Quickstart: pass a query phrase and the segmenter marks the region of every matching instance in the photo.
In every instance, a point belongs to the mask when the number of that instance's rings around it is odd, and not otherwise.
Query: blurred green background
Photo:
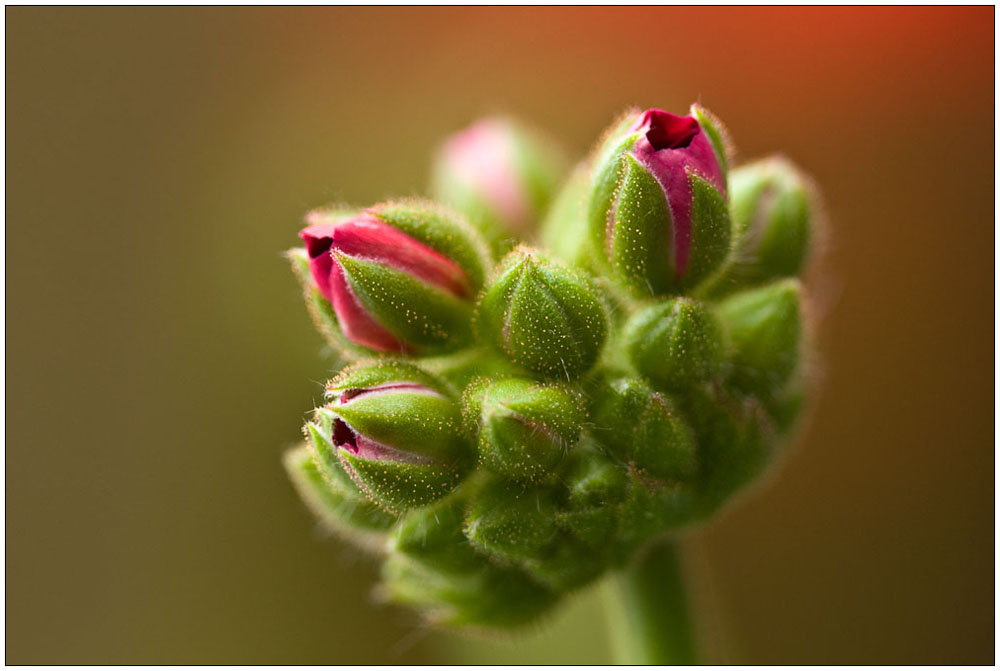
[[[681,111],[698,99],[727,122],[743,160],[780,150],[811,172],[824,190],[830,233],[825,265],[812,277],[820,323],[821,387],[812,419],[774,479],[687,542],[708,660],[754,663],[992,663],[994,656],[993,246],[994,8],[904,9],[160,8],[6,8],[7,168],[6,663],[314,663],[607,662],[599,589],[579,596],[548,625],[522,641],[470,639],[419,630],[408,612],[371,603],[372,562],[320,534],[284,478],[279,455],[297,440],[302,419],[318,400],[331,367],[280,252],[295,244],[302,212],[338,198],[361,204],[425,190],[429,154],[444,135],[486,112],[509,112],[536,123],[581,155],[615,114],[631,104]]]

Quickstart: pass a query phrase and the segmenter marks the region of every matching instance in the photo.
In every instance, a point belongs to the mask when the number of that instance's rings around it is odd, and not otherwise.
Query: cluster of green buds
[[[645,544],[706,521],[767,468],[796,423],[807,389],[802,291],[797,277],[807,261],[815,206],[808,180],[784,159],[768,159],[729,170],[725,132],[706,110],[696,106],[683,118],[660,110],[630,111],[610,128],[591,156],[569,172],[541,137],[504,118],[481,121],[447,141],[436,159],[431,200],[401,200],[359,209],[332,207],[309,212],[290,257],[316,325],[348,366],[326,384],[325,402],[305,426],[306,441],[285,458],[291,480],[325,526],[382,561],[380,596],[416,608],[430,623],[482,628],[511,627],[534,620],[566,595],[629,561]]]

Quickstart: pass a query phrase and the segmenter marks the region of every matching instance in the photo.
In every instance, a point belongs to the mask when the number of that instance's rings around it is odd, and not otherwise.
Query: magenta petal
[[[340,264],[331,258],[333,268],[329,275],[330,299],[337,316],[341,331],[351,341],[379,351],[409,352],[409,348],[400,341],[373,318],[358,301],[344,275]]]
[[[328,300],[332,302],[332,296],[330,284],[330,277],[334,263],[330,252],[333,241],[335,224],[320,223],[311,225],[300,231],[299,236],[305,243],[309,261],[310,272],[321,294]]]

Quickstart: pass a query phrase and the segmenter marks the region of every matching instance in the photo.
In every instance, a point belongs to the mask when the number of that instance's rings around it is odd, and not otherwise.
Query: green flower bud
[[[702,110],[695,110],[693,116],[680,117],[655,109],[631,113],[611,131],[595,156],[587,213],[592,247],[620,282],[641,296],[681,293],[699,284],[717,269],[729,253],[730,225],[726,189],[724,148],[719,130]]]
[[[556,593],[565,593],[583,586],[600,576],[607,567],[609,559],[608,547],[604,547],[597,551],[567,533],[562,533],[555,540],[543,556],[526,560],[523,564],[524,570],[539,583]]]
[[[301,445],[286,452],[283,460],[286,471],[300,496],[317,517],[326,529],[364,549],[377,552],[384,546],[389,530],[396,521],[396,516],[386,512],[368,500],[357,496],[338,481],[327,478],[318,466],[306,445]]]
[[[585,267],[588,253],[587,221],[586,217],[591,170],[588,164],[580,163],[575,168],[558,193],[548,213],[543,221],[541,231],[541,240],[544,247],[557,257],[570,264]]]
[[[642,380],[625,378],[613,381],[602,396],[595,419],[594,436],[614,454],[633,465],[647,476],[667,480],[690,480],[697,473],[697,461],[695,436],[682,414],[669,397],[652,389]]]
[[[722,332],[716,318],[704,304],[689,298],[676,298],[645,307],[634,313],[624,327],[622,339],[635,368],[660,388],[667,390],[682,391],[695,384],[707,380],[717,372],[723,356]]]
[[[698,510],[695,483],[666,483],[646,477],[635,470],[630,475],[629,486],[621,510],[618,552],[622,553],[619,558],[626,558],[647,541],[670,531],[675,531],[695,521]]]
[[[565,167],[561,154],[548,139],[510,119],[498,117],[481,120],[448,139],[437,156],[433,169],[432,192],[434,198],[454,207],[468,217],[497,249],[510,250],[512,240],[529,237],[542,212],[548,207]]]
[[[360,213],[347,213],[339,209],[316,210],[306,215],[307,226],[299,233],[306,247],[292,252],[293,267],[306,290],[307,303],[320,328],[334,346],[350,355],[366,351],[420,355],[453,350],[466,344],[470,337],[469,323],[476,295],[482,287],[490,261],[483,239],[457,214],[422,200],[378,204]]]
[[[344,468],[372,500],[392,511],[423,505],[443,496],[453,489],[467,469],[471,454],[461,430],[460,410],[449,387],[437,378],[413,365],[399,362],[387,362],[349,369],[327,384],[327,395],[332,401],[316,412],[330,421],[331,439]]]
[[[441,570],[454,571],[468,571],[477,569],[485,559],[474,551],[463,532],[463,528],[467,499],[457,494],[425,507],[412,510],[404,515],[393,533],[390,546],[391,551],[403,554],[410,558]]]
[[[558,515],[559,524],[574,536],[593,550],[601,551],[607,548],[617,530],[619,518],[619,506],[624,498],[628,480],[625,469],[594,446],[581,444],[574,452],[571,465],[565,478],[565,484],[568,491],[567,502]]]
[[[712,282],[715,291],[727,291],[784,277],[793,277],[800,273],[807,259],[812,232],[811,227],[815,211],[813,192],[810,182],[791,162],[781,158],[769,158],[733,170],[730,181],[735,250],[721,276]]]
[[[746,392],[766,394],[780,389],[788,380],[799,364],[802,335],[800,300],[800,286],[797,280],[784,280],[759,288],[740,292],[729,297],[719,305],[719,316],[729,333],[732,345],[732,382],[738,388]]]
[[[476,569],[469,571],[442,571],[399,554],[394,553],[389,555],[382,568],[381,594],[386,599],[414,606],[422,611],[429,624],[479,628],[510,628],[529,624],[553,605],[558,597],[518,569],[498,566],[485,562]]]
[[[607,329],[607,318],[598,293],[588,278],[548,259],[523,245],[508,256],[496,281],[486,290],[478,308],[476,327],[483,338],[489,340],[513,362],[545,377],[570,379],[585,372],[595,363],[604,343]]]
[[[553,491],[543,487],[523,487],[513,482],[499,478],[492,478],[474,497],[466,516],[464,532],[474,547],[504,563],[517,563],[540,555],[554,539],[558,530],[556,524],[557,502]]]
[[[720,393],[710,394],[696,391],[689,398],[690,416],[699,436],[701,471],[699,482],[699,515],[707,517],[762,473],[770,461],[776,445],[776,434],[774,425],[758,403],[751,398],[735,398]]]
[[[487,469],[516,480],[535,481],[551,476],[568,449],[578,439],[582,423],[586,416],[583,399],[563,386],[555,384],[540,384],[535,381],[517,378],[507,378],[495,382],[483,381],[467,389],[464,415],[467,428],[476,438],[480,461]]]

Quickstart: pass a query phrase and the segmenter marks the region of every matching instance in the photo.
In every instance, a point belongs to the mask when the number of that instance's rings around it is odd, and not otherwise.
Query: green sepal
[[[698,512],[696,491],[694,483],[667,483],[649,478],[634,469],[630,474],[629,486],[621,510],[619,533],[619,542],[616,548],[620,559],[626,558],[645,542],[664,533],[676,531],[696,521]]]
[[[526,247],[522,247],[509,254],[497,279],[486,291],[477,309],[476,324],[477,332],[485,339],[491,342],[513,362],[544,377],[570,379],[583,373],[595,363],[603,346],[607,329],[607,316],[600,296],[590,279]]]
[[[340,481],[327,478],[323,470],[316,464],[315,459],[306,445],[301,445],[286,452],[282,460],[289,477],[302,499],[317,517],[324,527],[347,541],[369,551],[378,552],[382,550],[389,532],[397,518],[366,499],[357,497],[354,489],[344,489]]]
[[[394,227],[452,260],[463,270],[470,281],[474,292],[483,286],[491,264],[491,258],[486,244],[478,232],[459,214],[432,202],[419,200],[403,200],[384,203],[371,207],[367,211],[385,223]]]
[[[441,570],[454,571],[466,571],[475,570],[486,560],[475,552],[463,532],[463,528],[467,499],[458,493],[425,507],[412,510],[405,514],[392,534],[390,550],[396,552]]]
[[[684,291],[692,289],[708,278],[724,264],[730,253],[732,227],[727,199],[711,183],[692,173],[690,179],[692,195],[690,256],[685,271],[678,284]]]
[[[594,437],[619,458],[632,464],[646,476],[667,480],[690,480],[697,473],[697,458],[695,436],[683,414],[670,397],[653,389],[640,379],[624,378],[612,382],[603,392],[595,418]]]
[[[557,502],[553,491],[549,488],[532,486],[526,487],[502,478],[492,478],[480,489],[472,500],[465,520],[464,533],[476,549],[504,563],[517,563],[541,555],[554,539],[558,530],[556,522]]]
[[[728,171],[728,156],[730,143],[724,125],[712,114],[699,104],[695,103],[691,106],[690,110],[707,136],[715,154],[725,181]]]
[[[344,337],[332,306],[322,295],[312,279],[307,252],[304,248],[292,248],[285,253],[290,263],[294,274],[303,292],[303,296],[310,316],[315,326],[332,350],[337,353],[340,359],[335,365],[360,356],[370,356],[371,352],[356,345]]]
[[[558,258],[572,265],[585,266],[590,252],[587,216],[587,211],[591,173],[590,167],[585,163],[580,163],[575,168],[558,192],[541,226],[541,244]]]
[[[359,434],[395,449],[418,457],[417,461],[425,459],[441,464],[452,464],[467,461],[471,451],[461,432],[461,419],[458,405],[449,398],[431,392],[403,389],[384,393],[362,394],[345,402],[335,402],[327,407]]]
[[[708,517],[735,494],[756,479],[770,462],[776,446],[776,429],[758,402],[748,397],[729,396],[719,392],[711,393],[697,392],[689,397],[689,415],[698,435],[700,451],[699,500],[699,516]]]
[[[353,389],[365,389],[391,383],[406,382],[422,385],[452,400],[457,399],[456,388],[441,377],[429,371],[423,366],[396,359],[376,359],[358,362],[342,370],[325,385],[326,397],[332,400],[339,399],[343,392]]]
[[[515,628],[531,623],[557,602],[557,596],[534,581],[518,569],[496,566],[484,561],[476,570],[459,572],[441,571],[422,563],[415,562],[402,555],[393,553],[389,555],[382,568],[383,580],[380,591],[383,597],[393,601],[411,605],[421,610],[429,625],[481,628]]]
[[[544,556],[526,560],[522,565],[525,571],[535,580],[553,592],[561,594],[580,588],[598,578],[607,568],[609,561],[609,554],[607,546],[597,551],[592,547],[563,532],[554,541]]]
[[[384,264],[333,252],[357,300],[377,322],[401,341],[416,349],[419,354],[457,349],[469,342],[472,301],[464,300]]]
[[[602,551],[608,547],[617,531],[620,511],[619,507],[624,498],[628,480],[625,468],[591,445],[581,444],[580,448],[574,451],[571,464],[566,475],[567,500],[557,516],[558,524],[593,550]]]
[[[791,279],[734,294],[719,304],[718,314],[729,334],[732,348],[731,361],[732,368],[731,381],[736,388],[747,392],[765,395],[778,390],[788,381],[799,364],[802,336],[800,286],[797,280]]]
[[[679,292],[682,286],[669,259],[674,255],[674,241],[672,216],[662,187],[648,171],[631,154],[621,154],[621,180],[602,232],[602,244],[615,277],[635,294],[641,296],[659,295]]]
[[[635,312],[623,328],[622,340],[633,364],[640,373],[651,380],[658,388],[669,391],[682,391],[715,375],[723,359],[723,334],[717,320],[707,306],[693,299],[680,297],[649,305]]]
[[[480,463],[488,470],[516,480],[538,481],[552,476],[556,467],[579,436],[582,423],[587,416],[583,399],[563,385],[543,384],[520,378],[507,378],[492,383],[473,385],[466,393],[464,423],[468,432],[475,435]]]
[[[723,273],[712,282],[712,293],[719,294],[785,277],[794,277],[801,272],[808,258],[815,212],[814,191],[809,180],[790,162],[781,158],[769,158],[733,170],[731,181],[731,204],[734,251]]]
[[[462,479],[464,471],[460,464],[449,464],[445,465],[364,459],[340,449],[338,454],[345,468],[355,477],[360,487],[370,499],[389,511],[398,512],[428,504],[450,493]]]
[[[328,411],[321,408],[315,411],[313,421],[306,424],[305,430],[308,440],[308,446],[312,451],[317,465],[325,478],[333,482],[336,487],[352,493],[356,497],[366,496],[352,477],[344,468],[340,461],[337,449],[332,441],[334,415]]]
[[[779,434],[783,436],[789,433],[795,428],[801,417],[807,402],[808,385],[805,375],[793,375],[792,380],[776,393],[768,395],[760,399],[764,407],[775,423],[775,427]]]

